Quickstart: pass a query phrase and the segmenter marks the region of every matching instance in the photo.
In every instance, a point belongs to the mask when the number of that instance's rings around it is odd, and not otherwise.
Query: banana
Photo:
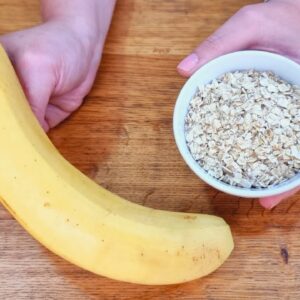
[[[14,70],[4,49],[0,46],[0,139],[2,143],[0,149],[0,190],[1,202],[21,225],[36,239],[47,248],[72,263],[94,273],[114,279],[133,283],[157,285],[181,283],[207,275],[219,267],[229,256],[233,248],[233,242],[230,229],[223,219],[213,216],[162,211],[144,207],[127,201],[102,188],[80,172],[62,157],[50,141],[37,122],[29,106]]]

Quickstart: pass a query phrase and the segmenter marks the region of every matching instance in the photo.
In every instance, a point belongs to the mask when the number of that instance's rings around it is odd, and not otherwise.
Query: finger
[[[45,107],[52,91],[49,85],[50,80],[49,80],[47,72],[40,72],[38,75],[38,66],[34,66],[29,59],[25,56],[18,57],[18,50],[16,44],[17,38],[12,35],[8,34],[0,37],[0,41],[2,45],[7,53],[14,67],[29,103],[33,111],[39,122],[45,131],[50,130],[44,119]]]
[[[46,111],[46,121],[50,128],[53,128],[67,118],[72,113],[77,109],[79,108],[83,101],[83,97],[78,96],[74,97],[69,95],[66,97],[67,96],[62,96],[52,97]]]
[[[276,196],[268,197],[263,198],[259,199],[259,203],[265,208],[267,209],[271,209],[277,205],[285,199],[293,195],[300,190],[300,187],[297,188],[292,190]]]
[[[52,97],[49,102],[62,110],[66,112],[72,113],[73,112],[80,107],[83,101],[83,97],[77,95],[75,96],[69,93],[68,96],[62,96]]]
[[[56,126],[68,117],[72,113],[68,112],[67,112],[53,104],[49,103],[46,109],[45,118],[45,120],[50,129]]]
[[[220,28],[196,48],[194,52],[181,61],[177,67],[179,73],[184,76],[190,76],[200,67],[209,61],[221,55],[240,50],[244,50],[251,47],[259,38],[262,20],[261,21],[262,9],[266,4],[257,4],[253,5],[247,6],[242,9],[232,17]]]
[[[48,126],[45,120],[46,107],[49,101],[50,97],[53,92],[55,88],[55,79],[53,74],[55,73],[51,65],[47,62],[47,58],[29,52],[25,52],[21,55],[17,55],[14,64],[17,73],[32,110],[36,116],[38,120],[42,126],[47,132]]]

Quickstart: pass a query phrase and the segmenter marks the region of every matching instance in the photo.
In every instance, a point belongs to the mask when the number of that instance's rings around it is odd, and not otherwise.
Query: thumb
[[[298,191],[300,190],[300,187],[299,187],[292,190],[276,196],[261,198],[259,200],[260,205],[267,209],[271,209],[277,205],[285,199],[293,195]]]
[[[181,61],[177,67],[178,72],[182,75],[187,77],[192,75],[197,69],[211,60],[219,56],[232,52],[246,49],[254,46],[259,39],[259,35],[262,21],[261,14],[262,16],[262,8],[267,4],[256,4],[243,7],[221,27],[196,48],[191,54]]]
[[[15,68],[25,93],[27,97],[32,110],[37,118],[39,122],[45,131],[49,131],[49,126],[45,119],[46,109],[50,98],[53,91],[55,87],[55,82],[52,69],[44,59],[38,55],[29,53],[27,54],[25,53],[19,57],[14,60]]]

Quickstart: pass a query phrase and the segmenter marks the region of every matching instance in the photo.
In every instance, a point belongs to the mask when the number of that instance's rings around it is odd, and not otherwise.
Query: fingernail
[[[178,70],[184,73],[189,73],[195,68],[199,61],[198,56],[195,54],[193,53],[191,54],[181,61],[177,67]]]
[[[266,209],[271,210],[279,204],[277,203],[273,203],[269,204],[269,205],[265,207]]]
[[[280,200],[279,199],[269,198],[260,198],[259,201],[261,205],[262,206],[267,209],[270,210],[275,207],[275,206],[279,204]]]

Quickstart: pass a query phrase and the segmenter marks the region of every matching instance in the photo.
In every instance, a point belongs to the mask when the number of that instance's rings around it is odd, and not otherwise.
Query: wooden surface
[[[175,67],[180,59],[239,8],[251,1],[241,0],[172,0],[119,0],[106,47],[102,65],[93,90],[82,108],[61,126],[50,133],[51,138],[63,155],[86,174],[107,188],[131,200],[151,207],[179,211],[212,213],[224,217],[231,226],[236,244],[234,252],[224,266],[206,278],[182,285],[157,287],[140,286],[118,282],[91,274],[68,263],[48,251],[26,233],[1,206],[0,210],[0,300],[37,299],[99,299],[103,300],[190,299],[300,299],[300,204],[298,195],[271,211],[265,211],[253,200],[242,200],[219,193],[197,179],[183,162],[176,148],[172,133],[172,113],[177,93],[185,80],[176,74]],[[1,0],[0,5],[0,22],[1,34],[35,24],[39,21],[38,0]]]

